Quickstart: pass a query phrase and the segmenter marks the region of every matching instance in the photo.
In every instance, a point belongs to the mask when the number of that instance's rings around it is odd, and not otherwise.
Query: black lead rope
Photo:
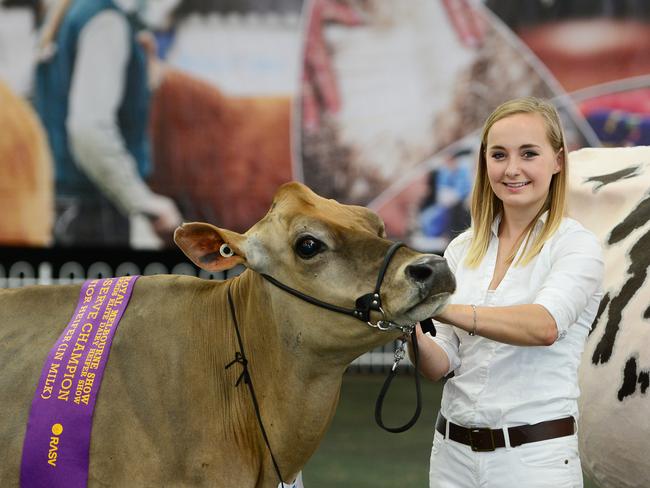
[[[242,367],[242,371],[234,386],[238,387],[242,381],[247,385],[250,392],[257,420],[261,430],[263,438],[270,454],[274,468],[280,482],[281,487],[285,486],[281,472],[270,445],[270,442],[262,420],[258,401],[254,389],[248,368],[248,361],[245,354],[243,343],[240,332],[229,285],[227,292],[229,305],[235,328],[237,338],[240,350],[235,353],[235,359],[226,365],[224,369],[228,369],[235,364],[240,364]]]
[[[392,433],[401,433],[411,428],[417,421],[421,415],[422,405],[422,400],[419,367],[419,351],[417,339],[416,330],[412,329],[411,336],[413,346],[414,366],[414,377],[416,393],[416,408],[414,413],[410,420],[403,425],[398,427],[389,427],[384,424],[382,412],[384,400],[392,381],[397,374],[398,369],[397,367],[403,356],[396,352],[395,361],[391,370],[383,385],[376,402],[375,409],[375,422],[383,429]],[[422,324],[422,330],[430,333],[435,336],[435,328],[431,319],[426,319]]]

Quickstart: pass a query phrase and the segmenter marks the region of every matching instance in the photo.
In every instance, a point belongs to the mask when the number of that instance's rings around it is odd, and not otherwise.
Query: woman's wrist
[[[477,306],[473,304],[465,305],[450,304],[445,308],[443,312],[435,317],[435,319],[454,326],[466,331],[470,335],[477,335],[479,328],[479,311]]]

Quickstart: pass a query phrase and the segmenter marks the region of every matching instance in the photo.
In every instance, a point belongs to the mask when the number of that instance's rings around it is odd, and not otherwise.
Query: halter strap
[[[355,308],[347,308],[325,302],[288,286],[269,275],[261,273],[262,277],[277,287],[311,304],[333,311],[351,316],[365,322],[369,323],[370,319],[370,314],[373,310],[384,314],[382,307],[380,290],[386,272],[391,260],[399,248],[405,245],[403,242],[395,242],[388,249],[379,271],[374,291],[370,293],[360,296],[355,303]],[[389,321],[383,320],[381,322],[386,325],[381,327],[386,329],[402,327],[395,323],[392,327],[388,326],[393,323]]]

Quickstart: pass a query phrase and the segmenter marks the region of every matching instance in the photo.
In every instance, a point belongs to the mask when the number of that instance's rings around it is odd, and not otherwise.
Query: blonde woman
[[[454,376],[445,383],[440,413],[436,424],[430,466],[430,486],[438,488],[483,487],[487,488],[582,487],[576,427],[578,390],[577,373],[580,356],[600,302],[603,265],[600,246],[595,236],[575,221],[564,216],[567,173],[567,150],[558,113],[552,105],[540,99],[522,98],[503,103],[488,118],[483,129],[477,173],[472,196],[472,227],[452,241],[444,254],[457,279],[457,290],[449,306],[436,318],[437,336],[424,335],[418,326],[422,373],[435,381],[453,372]]]

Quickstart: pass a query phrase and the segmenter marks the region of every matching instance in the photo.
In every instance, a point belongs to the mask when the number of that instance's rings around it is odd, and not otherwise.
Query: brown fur
[[[12,91],[0,80],[0,244],[11,245],[45,245],[50,242],[53,219],[53,169],[46,136],[32,108]]]
[[[156,92],[152,104],[151,124],[155,170],[151,183],[155,190],[170,196],[178,202],[185,217],[190,220],[206,220],[240,232],[248,228],[263,216],[272,200],[275,189],[281,184],[292,179],[290,144],[290,97],[228,97],[212,85],[167,67],[163,80]]]

